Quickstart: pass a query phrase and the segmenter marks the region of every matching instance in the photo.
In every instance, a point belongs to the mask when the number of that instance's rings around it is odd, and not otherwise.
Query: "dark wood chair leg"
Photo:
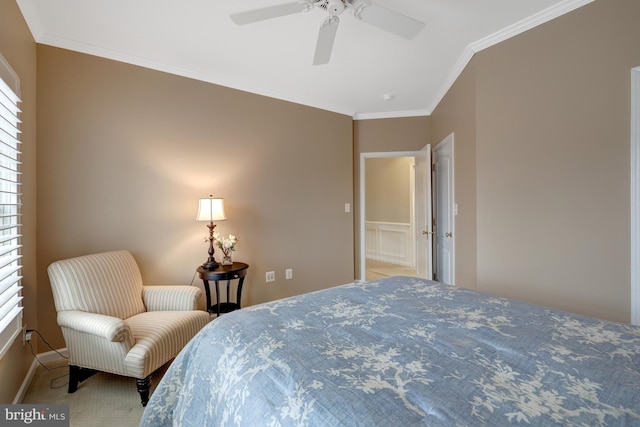
[[[99,371],[91,369],[84,368],[74,365],[69,365],[69,378],[68,393],[74,393],[77,389],[79,383],[87,379]]]
[[[146,408],[149,398],[151,378],[151,374],[143,379],[136,379],[137,386],[141,399],[142,406]]]

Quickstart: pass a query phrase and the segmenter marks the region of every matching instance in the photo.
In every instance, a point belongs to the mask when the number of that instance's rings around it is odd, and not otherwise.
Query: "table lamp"
[[[212,270],[218,267],[219,265],[214,258],[214,229],[216,226],[215,221],[227,220],[224,211],[224,204],[222,198],[215,198],[211,195],[207,198],[203,198],[199,199],[199,207],[196,221],[208,221],[207,227],[209,228],[209,241],[208,258],[202,266],[205,269]]]

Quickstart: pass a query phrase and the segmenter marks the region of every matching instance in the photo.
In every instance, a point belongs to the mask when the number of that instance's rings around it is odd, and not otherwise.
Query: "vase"
[[[221,262],[222,265],[232,265],[233,263],[230,252],[229,254],[224,254],[223,258]]]

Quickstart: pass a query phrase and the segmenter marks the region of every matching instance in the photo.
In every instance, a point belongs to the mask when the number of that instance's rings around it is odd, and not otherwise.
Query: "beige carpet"
[[[138,425],[144,409],[141,405],[135,379],[103,373],[99,373],[82,382],[75,393],[71,394],[67,393],[68,377],[68,368],[66,360],[47,364],[48,371],[40,365],[24,398],[22,403],[55,404],[69,404],[70,412],[70,427],[77,427],[133,427]],[[167,364],[152,376],[152,393],[168,366]]]

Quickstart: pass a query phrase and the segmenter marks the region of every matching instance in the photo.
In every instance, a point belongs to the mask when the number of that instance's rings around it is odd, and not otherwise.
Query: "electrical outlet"
[[[275,280],[275,272],[273,271],[268,271],[270,272],[266,272],[266,281],[267,283],[274,282]]]
[[[31,341],[32,335],[32,331],[28,329],[27,330],[27,325],[25,324],[22,329],[23,329],[23,346],[24,346],[29,342]]]
[[[285,270],[285,279],[288,280],[292,279],[293,275],[293,270],[290,268]]]

